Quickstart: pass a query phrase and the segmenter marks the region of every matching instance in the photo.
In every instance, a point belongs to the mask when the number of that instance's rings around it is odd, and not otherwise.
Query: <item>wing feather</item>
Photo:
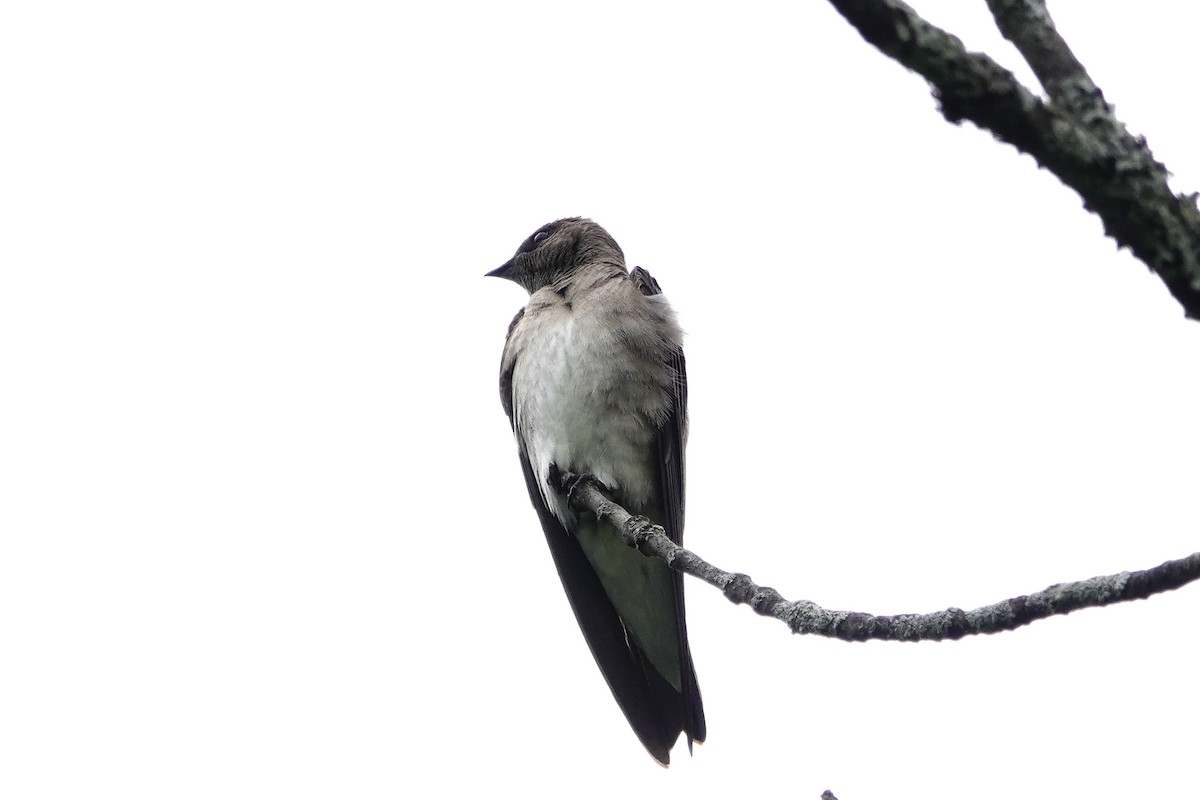
[[[674,379],[672,389],[672,407],[664,422],[657,431],[657,436],[663,504],[666,518],[661,522],[672,541],[681,546],[683,537],[685,496],[685,451],[688,424],[686,364],[682,348],[676,348],[670,358]],[[682,573],[672,570],[679,642],[684,729],[688,734],[689,750],[693,741],[702,742],[706,739],[706,726],[701,698],[688,643]],[[652,296],[662,293],[659,283],[645,270],[637,266],[630,274],[643,295]]]

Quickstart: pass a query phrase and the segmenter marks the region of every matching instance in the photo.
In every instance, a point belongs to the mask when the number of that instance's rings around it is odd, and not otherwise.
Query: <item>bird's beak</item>
[[[506,277],[505,273],[512,265],[512,260],[506,262],[499,267],[489,272],[485,273],[485,277],[497,277],[502,278]]]

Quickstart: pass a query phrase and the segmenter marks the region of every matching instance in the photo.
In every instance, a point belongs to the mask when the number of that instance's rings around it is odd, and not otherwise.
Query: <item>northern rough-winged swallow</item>
[[[627,271],[622,250],[604,229],[587,218],[566,218],[544,225],[525,240],[510,260],[487,275],[510,279],[529,291],[530,301],[511,323],[503,353],[500,380],[501,401],[515,433],[524,477],[567,595],[589,647],[630,725],[652,756],[664,765],[680,732],[687,734],[688,746],[705,738],[704,714],[687,638],[682,575],[626,546],[616,531],[590,514],[575,512],[547,480],[558,471],[593,475],[628,510],[662,524],[671,539],[681,544],[684,519],[684,450],[687,436],[686,381],[681,330],[656,281],[642,268]]]

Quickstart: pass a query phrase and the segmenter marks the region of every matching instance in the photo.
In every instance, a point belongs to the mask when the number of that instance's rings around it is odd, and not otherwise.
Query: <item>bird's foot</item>
[[[569,498],[574,490],[584,482],[591,481],[603,492],[610,491],[604,484],[593,476],[586,474],[579,474],[568,471],[560,470],[556,463],[551,463],[548,470],[547,482],[553,490],[559,494]]]

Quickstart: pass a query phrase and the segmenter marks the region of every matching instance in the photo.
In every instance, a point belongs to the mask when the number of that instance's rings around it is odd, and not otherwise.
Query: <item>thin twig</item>
[[[858,612],[827,610],[810,601],[787,601],[773,588],[756,585],[748,575],[724,571],[671,541],[662,527],[641,516],[634,516],[606,495],[600,483],[591,476],[563,473],[553,489],[567,496],[572,507],[610,521],[628,545],[678,571],[698,578],[722,590],[731,602],[749,605],[756,613],[782,620],[794,633],[818,635],[850,641],[883,640],[910,641],[935,641],[1013,630],[1037,620],[1082,609],[1149,597],[1200,579],[1200,552],[1145,570],[1122,573],[1051,586],[1039,592],[1002,601],[970,611],[953,608],[931,613],[879,616]]]

